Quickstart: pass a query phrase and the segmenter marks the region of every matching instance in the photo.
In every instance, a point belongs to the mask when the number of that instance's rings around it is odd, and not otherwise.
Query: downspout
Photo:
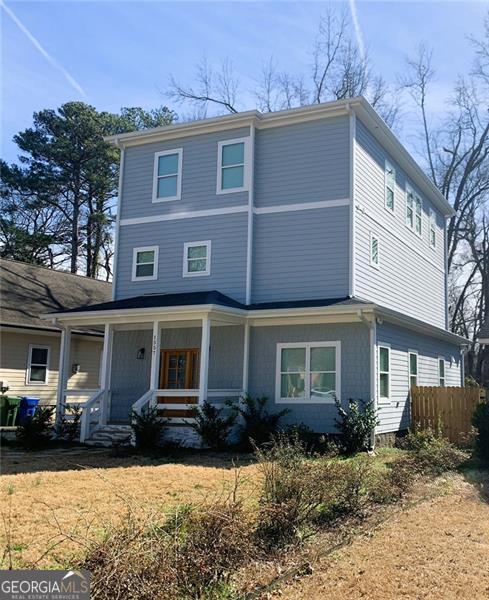
[[[460,369],[461,375],[461,387],[465,387],[465,357],[466,353],[468,350],[468,346],[461,346],[460,350],[461,366],[461,371]]]
[[[116,145],[120,150],[121,154],[120,159],[120,167],[118,187],[118,196],[117,207],[116,224],[114,238],[114,249],[113,266],[112,289],[112,300],[116,300],[116,275],[118,252],[119,233],[121,209],[122,193],[123,175],[125,155],[125,149],[117,139],[116,141]]]
[[[249,180],[248,203],[247,243],[247,254],[246,277],[246,284],[245,297],[247,305],[251,303],[252,277],[253,243],[254,199],[254,176],[255,166],[254,162],[255,158],[255,125],[253,122],[250,126],[250,155],[249,159],[250,169]]]
[[[377,401],[377,375],[376,371],[377,341],[377,324],[375,316],[371,319],[366,318],[362,310],[357,313],[359,318],[369,329],[370,364],[370,395],[373,406],[376,413],[378,408]],[[371,435],[371,450],[375,449],[377,427],[375,426]]]
[[[349,125],[349,152],[350,156],[349,165],[349,177],[350,223],[349,227],[350,237],[350,256],[349,267],[350,271],[349,282],[349,297],[355,297],[355,249],[355,205],[355,150],[356,128],[356,116],[354,111],[348,103]]]
[[[448,256],[447,233],[447,224],[450,218],[451,217],[445,216],[444,241],[444,268],[445,300],[445,327],[448,332],[449,329],[449,318],[448,287]]]

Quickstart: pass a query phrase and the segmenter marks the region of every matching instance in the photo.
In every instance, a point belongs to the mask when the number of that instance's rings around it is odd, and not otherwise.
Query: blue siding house
[[[358,98],[266,114],[252,111],[109,137],[121,150],[113,301],[47,316],[64,327],[65,356],[72,328],[105,326],[101,387],[84,408],[82,439],[97,439],[128,426],[130,412],[155,404],[171,422],[173,435],[190,444],[195,442],[189,423],[191,407],[206,400],[218,404],[246,393],[268,397],[271,410],[290,409],[285,421],[305,424],[318,432],[333,432],[336,413],[333,397],[372,399],[380,410],[377,434],[389,434],[409,427],[409,390],[412,385],[460,386],[463,380],[462,350],[465,340],[447,331],[446,221],[454,211],[366,100]],[[59,403],[64,403],[65,378],[60,377]]]

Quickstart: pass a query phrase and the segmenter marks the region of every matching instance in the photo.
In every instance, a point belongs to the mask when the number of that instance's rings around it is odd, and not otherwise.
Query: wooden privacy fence
[[[443,387],[413,386],[411,390],[411,410],[412,424],[422,429],[432,428],[446,436],[451,442],[456,443],[462,442],[471,431],[472,423],[472,416],[476,406],[487,399],[485,389],[477,387]]]

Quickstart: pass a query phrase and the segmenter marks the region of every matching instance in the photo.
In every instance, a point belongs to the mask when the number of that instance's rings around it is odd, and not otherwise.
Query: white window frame
[[[204,241],[188,242],[184,243],[183,260],[183,277],[190,277],[209,276],[211,273],[211,241],[209,240]],[[206,270],[199,272],[192,272],[188,271],[188,249],[194,247],[200,247],[205,245],[206,249]]]
[[[436,229],[436,214],[433,208],[430,207],[429,212],[429,244],[432,249],[436,249],[437,230]],[[432,238],[432,233],[434,234]]]
[[[392,391],[391,386],[392,379],[391,366],[391,348],[390,344],[383,343],[377,345],[377,362],[378,394],[378,404],[390,404]],[[380,395],[381,385],[380,386],[381,376],[385,374],[389,375],[388,376],[388,386],[389,396],[385,397]],[[388,352],[388,371],[381,371],[380,366],[380,355],[382,349],[386,349]]]
[[[446,364],[447,362],[444,356],[438,356],[438,385],[441,387],[446,387],[446,374],[447,366]],[[443,360],[444,368],[444,373],[443,377],[442,377],[440,369],[440,364]],[[443,379],[443,383],[441,383],[442,381]]]
[[[329,341],[327,342],[307,342],[277,343],[276,354],[276,370],[275,393],[275,404],[334,404],[334,398],[314,399],[310,398],[310,377],[311,373],[310,366],[310,360],[311,348],[328,347],[335,347],[335,386],[336,398],[341,401],[341,341]],[[281,398],[281,358],[282,350],[288,348],[304,348],[306,353],[305,374],[305,382],[304,397],[298,398]]]
[[[412,386],[411,383],[411,377],[416,377],[416,386],[419,386],[419,355],[417,350],[408,349],[408,389],[410,390]],[[411,355],[417,356],[416,357],[416,374],[414,375],[411,374]]]
[[[26,385],[35,386],[39,385],[43,386],[49,384],[49,371],[51,348],[49,345],[37,344],[29,344],[27,361],[26,380]],[[46,365],[32,364],[32,349],[38,349],[47,350],[47,358]],[[31,366],[39,366],[46,367],[46,376],[45,381],[31,381]]]
[[[384,205],[387,211],[392,214],[395,213],[396,199],[396,170],[390,161],[386,160],[385,162],[384,177]],[[393,176],[394,180],[393,197],[393,205],[391,209],[387,203],[387,191],[389,187],[388,182],[388,171],[392,171]]]
[[[370,265],[376,269],[380,269],[380,239],[378,235],[373,232],[370,232],[370,244],[369,248],[370,258]],[[373,241],[376,240],[377,242],[377,261],[376,263],[373,259]]]
[[[158,203],[179,200],[181,199],[182,176],[183,164],[183,148],[177,148],[175,149],[167,150],[155,153],[154,158],[153,183],[152,203]],[[177,153],[178,158],[177,185],[177,195],[162,198],[158,197],[158,170],[159,158],[163,156],[172,155]]]
[[[133,248],[132,280],[134,282],[147,281],[156,280],[158,277],[158,264],[159,246],[148,246],[146,247],[139,247]],[[153,275],[149,276],[136,276],[138,263],[137,262],[137,257],[138,253],[143,252],[150,252],[154,252]],[[150,263],[144,263],[147,264],[152,264]]]
[[[422,237],[423,223],[422,225],[423,217],[423,199],[409,183],[406,186],[406,202],[405,223],[407,228],[409,229],[419,237]],[[408,218],[408,209],[412,210],[412,225]],[[419,216],[420,229],[418,232],[416,224],[418,216]],[[412,206],[409,205],[409,196],[412,195]],[[418,214],[417,209],[419,205],[419,215]]]
[[[217,171],[216,195],[248,191],[250,186],[249,183],[250,177],[251,155],[251,146],[249,137],[243,137],[234,139],[219,141],[218,144]],[[223,169],[222,161],[223,147],[230,145],[236,144],[239,143],[244,143],[243,181],[243,186],[240,187],[223,189],[222,186],[222,167]]]

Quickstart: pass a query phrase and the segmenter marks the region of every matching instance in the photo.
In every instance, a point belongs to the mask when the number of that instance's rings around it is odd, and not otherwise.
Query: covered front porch
[[[156,407],[159,413],[176,432],[178,427],[182,436],[192,418],[192,409],[206,400],[214,404],[222,404],[228,399],[237,400],[248,388],[249,327],[244,316],[226,308],[202,306],[199,310],[133,310],[118,314],[73,316],[57,319],[63,326],[57,406],[57,419],[63,418],[67,402],[76,402],[67,386],[70,345],[73,328],[82,326],[103,326],[105,331],[101,365],[100,386],[83,405],[80,441],[88,442],[97,431],[109,425],[121,427],[130,425],[133,410],[140,414],[149,407]]]

